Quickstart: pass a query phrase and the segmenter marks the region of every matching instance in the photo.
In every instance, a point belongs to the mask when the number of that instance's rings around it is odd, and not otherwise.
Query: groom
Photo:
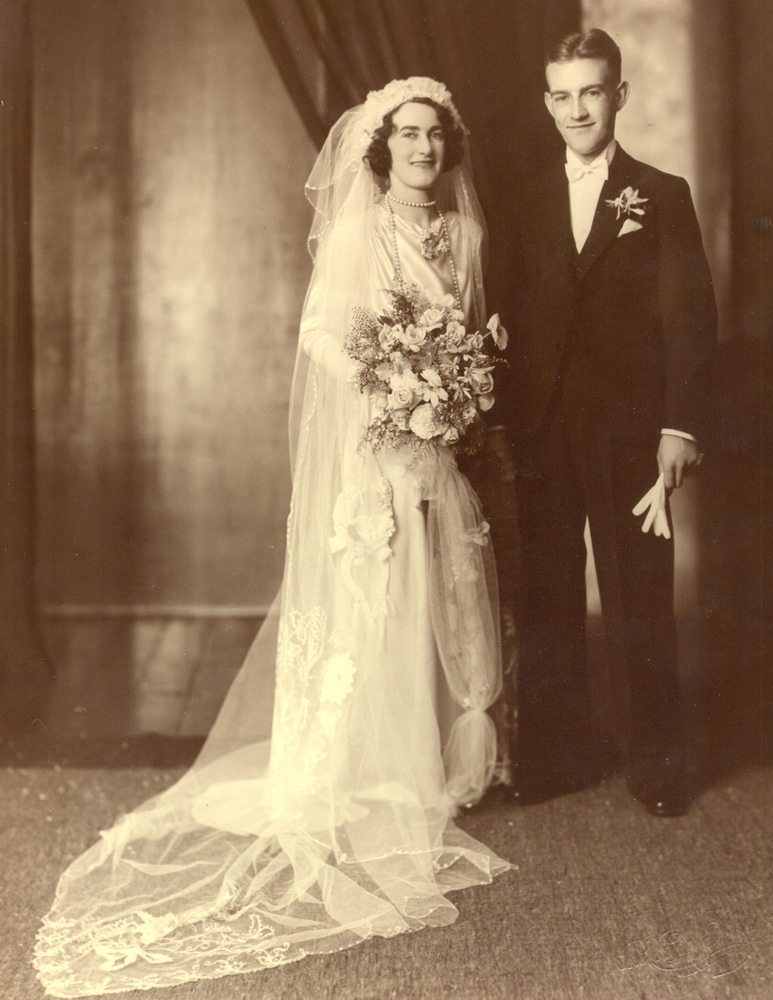
[[[688,808],[683,779],[684,753],[673,600],[673,550],[667,504],[648,531],[641,531],[646,518],[631,511],[663,474],[664,497],[700,464],[701,402],[695,380],[716,343],[716,312],[711,279],[687,182],[631,158],[614,140],[615,118],[628,99],[629,85],[621,79],[621,51],[607,33],[597,29],[563,38],[547,55],[545,104],[566,144],[566,155],[525,191],[514,227],[520,246],[513,268],[515,283],[509,382],[500,414],[514,449],[521,530],[525,595],[518,681],[517,787],[521,802],[535,802],[594,784],[603,776],[611,756],[593,735],[585,649],[585,518],[589,520],[613,675],[618,678],[619,727],[629,789],[650,813],[660,816],[680,815]]]

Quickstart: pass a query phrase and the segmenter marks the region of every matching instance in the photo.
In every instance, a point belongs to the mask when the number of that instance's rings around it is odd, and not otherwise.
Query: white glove
[[[636,505],[632,512],[636,517],[649,509],[642,525],[642,531],[646,532],[654,525],[654,532],[656,536],[662,536],[669,540],[671,536],[666,510],[666,491],[664,483],[664,474],[661,472],[655,484]]]

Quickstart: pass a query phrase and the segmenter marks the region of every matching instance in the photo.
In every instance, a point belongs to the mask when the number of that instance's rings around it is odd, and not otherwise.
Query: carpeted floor
[[[657,1000],[676,998],[773,1000],[773,783],[770,769],[756,769],[728,777],[704,793],[684,819],[660,820],[649,817],[627,794],[621,778],[589,791],[536,806],[521,808],[494,794],[460,819],[465,828],[520,866],[489,886],[454,895],[461,916],[452,927],[368,942],[348,951],[254,974],[123,996],[159,1000],[519,1000]],[[29,963],[38,918],[48,909],[60,871],[123,811],[170,783],[181,771],[158,768],[91,768],[27,765],[0,769],[0,1000],[33,1000],[44,996]]]

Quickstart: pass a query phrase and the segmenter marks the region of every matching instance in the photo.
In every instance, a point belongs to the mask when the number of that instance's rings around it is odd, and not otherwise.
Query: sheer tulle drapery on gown
[[[510,865],[456,827],[451,817],[459,806],[479,799],[490,779],[496,744],[487,709],[500,685],[496,592],[492,555],[477,500],[447,447],[418,459],[412,449],[374,452],[360,445],[371,415],[369,398],[349,384],[342,346],[352,305],[381,307],[395,280],[394,247],[387,213],[371,173],[362,165],[363,115],[381,120],[384,90],[336,125],[309,182],[317,210],[315,268],[304,312],[290,423],[295,456],[285,571],[281,590],[195,765],[176,785],[123,818],[65,871],[36,943],[36,967],[50,995],[72,997],[148,988],[254,970],[348,947],[364,939],[447,924],[458,914],[446,893],[489,880]],[[458,167],[446,181],[447,223],[464,309],[474,324],[482,321],[482,233],[469,177]],[[396,233],[404,276],[436,295],[454,291],[448,259],[427,260],[419,252],[417,227],[399,218]],[[255,688],[277,664],[272,737],[264,742],[255,737]],[[406,92],[447,99],[445,89],[432,81],[402,81]],[[349,172],[341,201],[339,170],[342,159]]]

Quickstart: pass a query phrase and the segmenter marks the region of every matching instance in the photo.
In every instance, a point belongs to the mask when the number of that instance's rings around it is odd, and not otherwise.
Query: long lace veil
[[[444,103],[458,119],[445,87],[424,77],[395,82],[346,113],[331,131],[305,189],[316,211],[308,243],[315,265],[305,303],[290,406],[290,439],[293,479],[284,576],[279,592],[194,766],[176,785],[124,817],[66,871],[38,940],[35,963],[50,992],[63,997],[164,985],[291,961],[312,951],[335,951],[372,934],[386,935],[455,919],[446,891],[488,880],[508,865],[457,829],[448,817],[483,794],[495,764],[495,729],[485,710],[498,695],[501,682],[496,581],[491,549],[477,499],[445,448],[426,468],[425,482],[427,551],[432,629],[455,709],[438,772],[425,776],[410,765],[438,736],[420,729],[390,743],[385,720],[399,716],[412,697],[410,666],[394,644],[407,639],[387,623],[401,620],[390,575],[389,545],[395,529],[390,513],[389,488],[376,456],[360,444],[370,416],[368,398],[351,385],[342,348],[354,305],[373,301],[374,215],[384,193],[362,156],[383,115],[418,94]],[[483,277],[485,227],[466,159],[442,178],[438,203],[477,236],[469,311],[472,324],[484,322]],[[370,789],[366,807],[353,791],[364,784]],[[272,720],[265,694],[275,687]]]

